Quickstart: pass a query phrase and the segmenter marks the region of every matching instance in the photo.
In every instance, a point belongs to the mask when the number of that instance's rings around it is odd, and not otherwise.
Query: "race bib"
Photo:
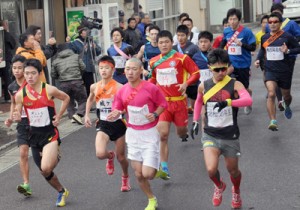
[[[128,105],[127,110],[128,110],[129,122],[130,124],[135,125],[144,125],[149,123],[149,121],[146,117],[147,114],[149,114],[149,109],[147,104],[142,107],[140,107],[132,106]]]
[[[280,48],[282,47],[267,47],[266,50],[267,60],[274,60],[274,61],[278,60],[282,60],[284,59],[284,55],[283,52],[281,52]]]
[[[96,108],[99,109],[100,113],[100,120],[107,121],[107,117],[108,115],[112,110],[112,108],[113,98],[108,98],[106,99],[100,99],[96,104]],[[117,119],[121,119],[121,115],[120,117]]]
[[[228,54],[231,55],[242,55],[242,53],[241,46],[239,46],[234,43],[232,43],[228,48]]]
[[[200,72],[200,79],[199,79],[201,82],[202,83],[207,80],[211,78],[212,78],[213,74],[212,73],[209,69],[201,69]]]
[[[207,102],[207,110],[208,126],[216,128],[221,128],[233,125],[233,118],[232,111],[232,107],[227,106],[219,112],[218,113],[218,108],[214,109],[213,108],[217,102]]]
[[[176,69],[172,67],[171,68],[157,69],[157,77],[156,77],[158,84],[164,86],[168,86],[173,84],[177,84],[178,82],[177,83],[176,73]]]
[[[27,109],[29,122],[30,122],[30,126],[37,127],[44,127],[50,125],[50,118],[48,110],[48,107],[41,107],[43,108],[31,109]]]
[[[115,68],[125,68],[126,59],[121,56],[112,56],[115,62]]]

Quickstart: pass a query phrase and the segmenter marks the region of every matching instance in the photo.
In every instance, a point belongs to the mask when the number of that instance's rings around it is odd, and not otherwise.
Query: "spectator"
[[[136,26],[137,24],[135,18],[129,18],[127,22],[128,24],[128,26],[126,30],[125,29],[125,33],[124,42],[125,42],[133,47],[135,52],[138,53],[139,50],[142,44],[141,39],[142,39],[141,34],[137,28],[136,30]]]
[[[39,43],[42,50],[47,60],[54,56],[55,55],[57,50],[56,47],[56,40],[54,37],[50,37],[46,46],[41,45],[42,38],[42,34],[41,27],[39,26],[34,25],[30,25],[26,30],[26,32],[33,35],[35,40]],[[50,81],[49,76],[49,72],[47,66],[45,66],[44,69],[45,76],[46,78],[46,82],[49,83]]]
[[[77,29],[79,34],[79,35],[74,41],[70,43],[70,48],[75,52],[73,53],[79,54],[83,61],[86,67],[85,71],[83,74],[83,79],[86,89],[87,95],[89,95],[90,91],[90,85],[94,83],[94,79],[95,67],[94,63],[95,59],[95,56],[97,56],[101,54],[101,49],[88,35],[90,31],[88,28],[79,26]]]
[[[44,68],[46,65],[46,58],[43,52],[39,43],[35,40],[33,35],[28,33],[24,33],[20,35],[19,40],[21,47],[18,47],[16,51],[16,54],[19,54],[23,56],[27,59],[29,59],[34,58],[39,60],[43,67]],[[43,69],[40,73],[40,79],[42,82],[46,82],[46,78]]]
[[[74,53],[71,49],[68,48],[68,44],[60,44],[58,47],[58,53],[56,59],[53,61],[52,66],[51,76],[54,78],[59,80],[60,84],[59,89],[63,91],[68,94],[70,98],[70,102],[67,109],[69,119],[71,119],[81,125],[83,125],[82,117],[85,115],[85,109],[87,97],[85,87],[83,83],[82,76],[85,69],[85,65],[79,55]],[[76,113],[74,101],[78,102],[78,108]]]
[[[197,45],[198,43],[198,39],[199,33],[197,32],[192,32],[193,24],[193,20],[189,18],[185,18],[184,20],[183,18],[182,25],[186,25],[187,26],[189,30],[188,39],[190,41],[194,44]],[[177,35],[174,35],[173,40],[173,45],[177,45],[178,43]]]
[[[141,22],[137,25],[137,29],[139,30],[142,35],[142,38],[145,38],[146,37],[145,32],[145,27],[148,23],[149,25],[151,21],[149,14],[145,13],[142,13],[141,16]]]
[[[14,53],[12,52],[15,50],[16,46],[16,42],[12,35],[9,33],[8,24],[7,20],[3,20],[1,21],[0,22],[0,26],[2,26],[4,30],[4,43],[5,53],[4,51],[5,58],[1,58],[6,62],[5,67],[1,68],[0,69],[0,77],[2,77],[4,83],[3,86],[4,98],[5,102],[10,102],[10,96],[8,90],[8,86],[11,82],[11,78],[10,71],[11,61]]]

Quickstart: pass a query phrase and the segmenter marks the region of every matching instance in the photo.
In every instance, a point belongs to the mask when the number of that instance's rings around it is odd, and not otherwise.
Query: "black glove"
[[[192,139],[194,139],[194,132],[196,136],[197,134],[198,136],[199,127],[199,123],[194,121],[192,125],[192,127],[190,131],[190,136],[191,134]]]
[[[213,110],[216,108],[218,108],[218,112],[219,112],[223,109],[228,106],[228,102],[226,101],[220,101],[222,102],[217,102],[213,108]]]

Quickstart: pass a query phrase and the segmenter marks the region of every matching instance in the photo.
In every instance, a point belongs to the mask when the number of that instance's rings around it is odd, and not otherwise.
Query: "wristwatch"
[[[288,49],[286,53],[286,54],[290,54],[290,49]]]
[[[153,114],[155,118],[155,119],[159,117],[159,115],[155,112],[153,112]]]

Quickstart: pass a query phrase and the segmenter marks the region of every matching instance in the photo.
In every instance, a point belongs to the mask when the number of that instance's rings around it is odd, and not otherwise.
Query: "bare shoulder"
[[[200,83],[200,85],[198,87],[198,93],[203,93],[204,91],[204,82]]]
[[[235,81],[234,86],[234,90],[237,91],[244,89],[245,89],[244,85],[239,81]]]

